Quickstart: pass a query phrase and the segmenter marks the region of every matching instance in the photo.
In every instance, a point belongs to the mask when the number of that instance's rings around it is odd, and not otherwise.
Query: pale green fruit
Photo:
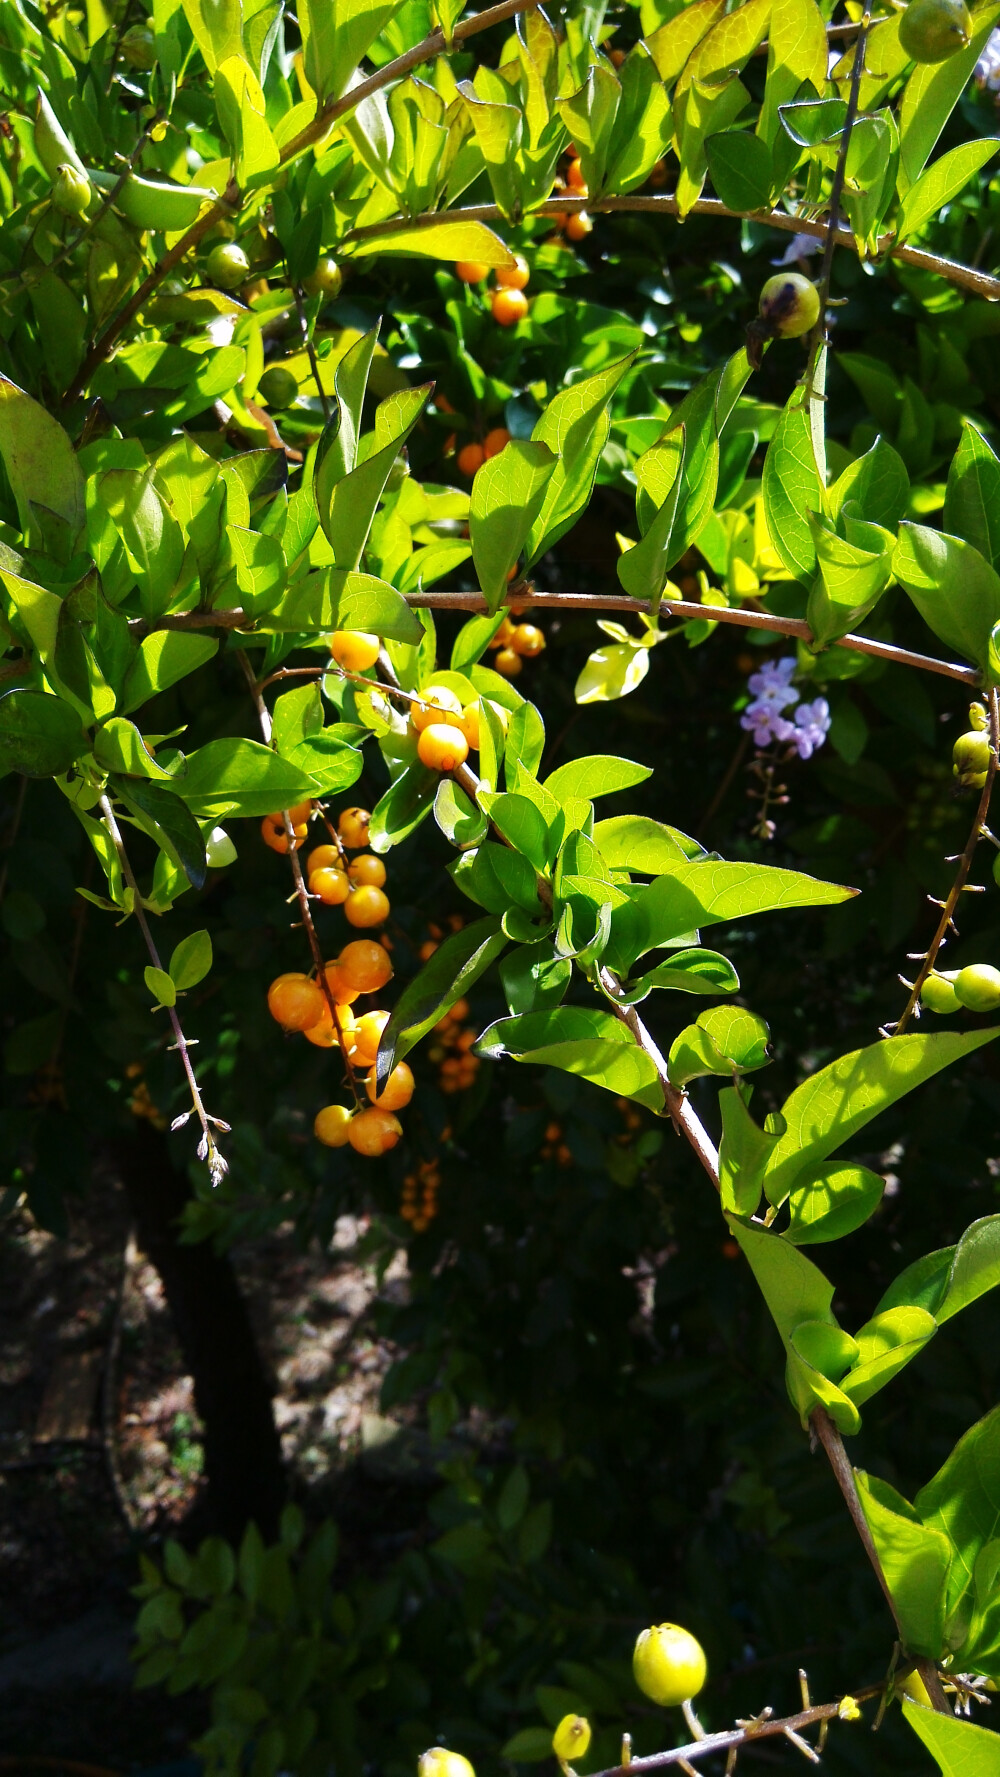
[[[474,1767],[463,1755],[441,1747],[433,1747],[421,1755],[418,1761],[418,1777],[475,1777]]]
[[[342,273],[336,261],[330,256],[323,256],[319,260],[315,270],[302,280],[302,287],[308,295],[322,295],[333,300],[339,295],[342,285]]]
[[[815,326],[820,314],[820,298],[815,285],[799,273],[787,272],[777,274],[766,281],[760,293],[759,314],[766,332],[772,336],[784,338],[798,337],[808,332]]]
[[[971,729],[957,738],[953,746],[953,770],[955,776],[963,787],[981,787],[985,782],[991,755],[988,734],[976,729]]]
[[[932,1012],[943,1015],[959,1011],[962,1002],[958,998],[954,984],[937,973],[931,973],[922,985],[919,1004]]]
[[[249,260],[241,248],[234,243],[220,243],[213,248],[206,263],[207,274],[212,283],[223,289],[234,289],[245,281],[250,271]]]
[[[297,398],[299,390],[296,378],[288,369],[279,365],[273,365],[265,370],[261,376],[258,386],[258,392],[270,407],[277,409],[287,409]]]
[[[973,1011],[988,1012],[1000,1007],[1000,971],[989,964],[968,965],[959,972],[953,988],[961,1005]]]
[[[553,1734],[552,1746],[555,1756],[563,1763],[569,1763],[575,1758],[583,1758],[587,1753],[591,1740],[591,1727],[586,1718],[573,1714],[568,1714],[561,1719]]]
[[[677,1705],[688,1701],[700,1692],[707,1677],[707,1663],[704,1651],[695,1637],[678,1625],[666,1623],[643,1630],[636,1641],[633,1657],[633,1670],[637,1685],[643,1693],[656,1703],[666,1706]]]
[[[92,194],[92,188],[89,180],[78,172],[73,166],[67,163],[60,166],[51,196],[54,207],[66,216],[74,218],[80,216],[87,210]]]
[[[967,47],[971,40],[972,20],[965,0],[910,0],[902,16],[899,27],[899,41],[908,56],[917,63],[939,63]]]

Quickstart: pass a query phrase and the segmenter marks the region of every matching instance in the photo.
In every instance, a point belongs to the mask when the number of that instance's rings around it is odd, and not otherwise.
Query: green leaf
[[[174,774],[158,763],[136,726],[125,718],[115,716],[97,729],[94,739],[94,758],[103,771],[147,778],[172,781]]]
[[[817,1166],[878,1114],[956,1060],[962,1059],[1000,1034],[996,1028],[966,1033],[941,1032],[930,1035],[908,1034],[845,1054],[797,1086],[781,1108],[787,1129],[776,1146],[767,1169],[765,1184],[769,1200],[778,1206],[807,1169]]]
[[[176,992],[175,985],[169,974],[158,968],[148,965],[144,970],[144,979],[147,987],[158,1005],[172,1008],[176,1003]]]
[[[188,632],[164,630],[145,636],[126,674],[119,706],[122,713],[127,713],[139,707],[154,695],[193,673],[217,653],[219,645],[217,638]]]
[[[444,940],[414,980],[407,985],[396,1004],[381,1037],[376,1064],[377,1079],[380,1087],[394,1067],[474,984],[506,947],[506,939],[496,918],[487,918],[476,921]]]
[[[786,1349],[786,1386],[804,1424],[817,1404],[825,1405],[840,1430],[849,1436],[861,1425],[859,1411],[824,1370],[832,1368],[846,1369],[850,1360],[844,1336],[832,1313],[833,1285],[803,1253],[773,1232],[749,1226],[732,1216],[728,1217],[733,1234],[749,1262]],[[810,1331],[796,1347],[795,1336],[802,1325],[814,1328],[818,1322],[825,1329],[826,1347],[821,1347],[818,1333]],[[839,1366],[832,1366],[828,1360],[839,1356]]]
[[[280,543],[275,537],[233,525],[226,525],[224,556],[232,572],[225,589],[215,600],[216,605],[238,604],[253,618],[273,610],[280,600],[287,578],[285,557]]]
[[[789,1195],[790,1223],[784,1233],[785,1238],[799,1246],[839,1239],[863,1225],[879,1206],[884,1189],[884,1179],[863,1167],[847,1161],[801,1175]]]
[[[339,628],[359,629],[410,645],[418,645],[425,634],[418,616],[394,587],[372,575],[344,571],[334,568],[312,573],[287,593],[276,610],[266,614],[259,627],[287,631],[324,631]]]
[[[985,671],[987,666],[990,634],[1000,618],[1000,577],[976,548],[957,537],[949,536],[917,524],[905,523],[900,527],[899,538],[893,559],[893,572],[910,596],[927,625],[941,640]]]
[[[996,1539],[1000,1525],[1000,1410],[994,1409],[965,1433],[934,1478],[917,1494],[914,1507],[924,1525],[948,1538],[956,1552],[948,1601],[948,1617],[954,1619],[974,1581],[977,1560],[982,1550]]]
[[[700,1014],[696,1022],[682,1030],[671,1047],[668,1059],[670,1082],[677,1087],[683,1087],[692,1079],[712,1074],[731,1075],[755,1070],[768,1062],[769,1029],[764,1020],[743,1009],[731,1007],[717,1007]]]
[[[966,1229],[956,1246],[941,1296],[931,1311],[940,1325],[1000,1283],[1000,1214],[978,1219]]]
[[[649,668],[649,647],[639,642],[632,644],[606,644],[592,653],[577,680],[574,690],[575,701],[580,705],[617,700],[635,690],[645,677]]]
[[[920,1352],[937,1330],[935,1319],[923,1309],[910,1306],[889,1310],[876,1315],[857,1332],[858,1357],[850,1372],[842,1381],[843,1392],[857,1405],[861,1405],[877,1392]]]
[[[439,222],[412,227],[402,226],[398,229],[366,239],[362,237],[352,243],[352,258],[362,258],[370,254],[433,258],[440,261],[476,261],[492,267],[510,267],[516,263],[514,255],[498,235],[482,222],[450,220],[445,215]]]
[[[187,769],[183,778],[176,780],[177,793],[197,812],[222,818],[223,811],[245,816],[262,816],[310,798],[314,788],[312,779],[260,743],[239,737],[212,740],[187,757]]]
[[[792,577],[809,585],[816,570],[816,549],[808,515],[821,510],[822,490],[815,462],[808,410],[802,402],[801,391],[795,390],[782,414],[765,458],[762,481],[764,516],[773,547]]]
[[[659,875],[670,871],[675,865],[704,855],[702,847],[677,829],[646,816],[625,815],[612,817],[597,823],[592,836],[611,868],[622,868],[638,874]]]
[[[779,106],[794,99],[801,86],[808,81],[817,92],[823,92],[827,77],[827,41],[824,17],[814,0],[773,0],[768,30],[768,61],[764,98],[757,127],[757,135],[771,147],[780,131]]]
[[[363,768],[363,759],[360,749],[348,743],[338,729],[340,725],[336,724],[310,735],[288,750],[286,757],[289,764],[310,777],[316,794],[331,795],[347,789],[357,781]]]
[[[519,766],[526,777],[533,777],[540,765],[544,750],[545,729],[538,711],[533,704],[525,701],[513,714],[509,723],[504,749],[505,766],[508,782],[513,788],[516,771]]]
[[[240,52],[223,60],[215,70],[214,95],[219,123],[230,148],[236,180],[240,186],[245,186],[278,167],[280,155],[265,116],[266,99],[258,80]]]
[[[321,102],[338,99],[345,89],[353,72],[384,28],[400,9],[403,0],[339,0],[335,10],[324,0],[303,0],[299,22],[303,40],[306,78]]]
[[[845,509],[863,519],[892,531],[896,529],[907,505],[910,483],[906,468],[899,454],[880,436],[866,453],[850,463],[824,495],[825,511],[836,524]]]
[[[930,1753],[945,1777],[1000,1777],[1000,1735],[975,1723],[950,1714],[944,1715],[908,1701],[903,1702],[903,1712],[905,1719]]]
[[[474,477],[470,507],[470,532],[473,560],[481,588],[491,611],[496,610],[504,597],[509,571],[516,564],[532,525],[539,512],[545,491],[558,461],[547,445],[513,438],[503,449],[483,464]]]
[[[563,389],[553,397],[533,429],[532,440],[548,447],[558,458],[543,493],[542,501],[524,543],[524,566],[528,569],[565,534],[589,500],[599,461],[610,430],[609,404],[614,393],[636,356],[634,351],[604,369]]]
[[[552,1730],[545,1727],[528,1727],[514,1734],[505,1744],[501,1750],[501,1757],[514,1763],[538,1763],[552,1758]]]
[[[691,948],[677,951],[645,975],[629,982],[624,998],[628,1004],[637,1004],[654,989],[661,988],[703,995],[729,994],[739,990],[739,977],[727,958],[711,950]]]
[[[66,771],[87,748],[88,743],[77,713],[57,697],[22,687],[9,691],[0,698],[0,776],[12,771],[38,778],[58,775]]]
[[[203,888],[207,875],[206,845],[200,827],[181,797],[161,784],[142,779],[112,775],[108,780],[112,792],[124,802],[132,814],[166,854],[186,875],[194,887]]]
[[[490,642],[507,617],[506,611],[501,610],[490,616],[475,616],[463,624],[456,637],[452,649],[450,663],[453,670],[462,671],[477,663],[486,652]]]
[[[522,795],[506,792],[497,794],[482,793],[481,805],[497,829],[513,848],[527,858],[535,871],[544,871],[549,863],[550,841],[548,827],[538,807]]]
[[[71,540],[75,540],[85,521],[84,480],[69,437],[48,411],[8,378],[0,374],[0,451],[15,500],[23,532],[37,545],[44,545],[44,533],[39,515],[32,512],[33,507],[43,508],[66,522]]]
[[[860,1501],[884,1571],[909,1653],[939,1660],[944,1650],[945,1591],[954,1551],[949,1538],[941,1530],[921,1524],[912,1508],[884,1481],[855,1470]]]
[[[377,803],[372,813],[369,834],[371,849],[378,854],[384,854],[408,837],[432,811],[440,778],[438,774],[416,760],[407,766]]]
[[[190,935],[176,946],[170,959],[169,974],[178,992],[185,991],[195,986],[208,975],[212,966],[213,956],[211,939],[207,930],[201,930]]]
[[[593,1008],[561,1007],[498,1020],[483,1033],[475,1047],[476,1054],[495,1060],[507,1055],[518,1061],[561,1068],[621,1096],[628,1097],[659,1113],[663,1107],[663,1092],[653,1060],[634,1042],[625,1026],[616,1017]]]
[[[500,961],[499,972],[510,1012],[516,1015],[541,1010],[560,1004],[572,979],[572,962],[556,953],[550,939],[543,939],[534,943],[519,945]]]
[[[1000,151],[1000,138],[985,138],[977,141],[965,142],[945,153],[912,184],[901,204],[896,230],[896,238],[900,243],[915,232],[958,194],[981,168]]]
[[[719,1107],[722,1119],[722,1135],[719,1151],[720,1195],[723,1209],[745,1217],[754,1216],[760,1203],[762,1177],[767,1157],[778,1136],[758,1127],[751,1115],[744,1097],[747,1089],[732,1085],[719,1092]]]
[[[949,469],[944,510],[944,528],[974,546],[985,559],[995,566],[1000,555],[1000,462],[982,432],[966,417],[962,423],[961,438]]]
[[[643,455],[635,467],[640,496],[644,493],[655,502],[656,510],[640,542],[619,557],[617,567],[619,581],[629,596],[649,600],[651,616],[657,610],[670,567],[683,551],[684,544],[676,535],[678,514],[685,483],[686,433],[683,424]]]
[[[336,567],[350,571],[358,568],[376,510],[399,452],[419,418],[428,400],[432,384],[401,390],[381,403],[377,411],[375,438],[380,447],[348,471],[328,489],[319,475],[315,483],[320,522],[333,551]]]
[[[895,540],[892,533],[874,524],[851,518],[844,520],[845,536],[840,536],[814,515],[809,515],[819,573],[810,591],[805,615],[818,645],[825,646],[854,629],[872,610],[890,583]]]
[[[695,48],[724,14],[726,9],[726,0],[693,0],[693,4],[687,6],[646,37],[646,43],[662,80],[668,85],[677,79]]]
[[[771,155],[766,141],[745,131],[732,131],[711,136],[706,145],[709,175],[714,189],[724,204],[737,211],[750,212],[766,209],[769,205],[771,184],[773,175]]]
[[[835,904],[852,897],[856,891],[793,872],[767,866],[708,860],[681,863],[637,893],[629,905],[615,911],[612,932],[615,954],[630,964],[639,956],[701,926],[779,909]]]
[[[447,776],[440,781],[434,803],[434,814],[437,825],[453,845],[460,849],[478,845],[486,836],[488,829],[488,818],[475,806],[465,792]]]
[[[652,774],[651,768],[614,755],[592,755],[571,762],[556,769],[545,781],[545,788],[561,801],[572,796],[590,800],[630,788],[648,779]]]

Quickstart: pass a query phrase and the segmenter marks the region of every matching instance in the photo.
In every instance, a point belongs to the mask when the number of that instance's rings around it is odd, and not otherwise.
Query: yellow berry
[[[374,665],[380,652],[380,638],[376,635],[364,632],[337,631],[328,639],[332,658],[347,672],[362,673]]]
[[[700,1644],[691,1633],[677,1625],[666,1623],[643,1630],[636,1641],[633,1657],[633,1672],[639,1689],[654,1702],[666,1706],[677,1705],[690,1700],[699,1693],[705,1682],[707,1671],[706,1657]]]
[[[371,854],[362,854],[354,859],[348,867],[348,875],[351,883],[356,886],[372,886],[382,889],[386,880],[386,868],[380,859]]]
[[[412,1097],[415,1089],[414,1077],[408,1063],[404,1061],[397,1064],[390,1073],[382,1091],[376,1097],[376,1084],[374,1071],[369,1077],[366,1083],[367,1094],[372,1103],[385,1110],[394,1111],[405,1107]]]
[[[480,746],[480,704],[478,700],[467,705],[462,709],[461,727],[471,751],[478,751]]]
[[[432,684],[420,693],[420,702],[411,705],[411,720],[418,734],[434,723],[460,724],[462,713],[461,701],[452,691],[442,686]]]
[[[352,1121],[352,1113],[346,1106],[331,1104],[320,1110],[315,1117],[313,1127],[316,1138],[325,1145],[335,1148],[346,1146],[350,1138],[350,1128]]]
[[[320,1021],[326,1003],[322,991],[316,983],[303,973],[286,973],[276,978],[270,985],[267,997],[270,1014],[288,1031],[304,1031]]]
[[[569,1763],[575,1758],[583,1758],[587,1753],[591,1739],[591,1727],[586,1718],[573,1714],[568,1714],[561,1719],[552,1736],[552,1748],[555,1755],[562,1763]]]
[[[308,855],[306,863],[306,871],[307,877],[322,869],[333,869],[343,871],[344,863],[341,852],[336,845],[324,844],[313,849]]]
[[[475,1771],[469,1760],[460,1754],[441,1747],[432,1747],[418,1759],[418,1777],[475,1777]]]
[[[394,1115],[384,1108],[372,1106],[356,1114],[351,1122],[348,1135],[351,1146],[359,1153],[369,1157],[377,1157],[387,1152],[397,1144],[402,1134],[402,1126]]]
[[[515,627],[510,644],[515,653],[527,658],[533,658],[542,652],[546,645],[545,635],[541,629],[529,623],[520,623]]]
[[[337,830],[341,841],[346,848],[353,850],[363,849],[368,843],[369,830],[371,815],[367,810],[355,807],[343,811],[338,819]]]
[[[347,874],[342,870],[327,867],[309,872],[308,881],[309,892],[328,905],[338,905],[346,901],[350,892],[350,884]]]
[[[417,750],[421,762],[430,768],[442,772],[450,772],[463,763],[468,756],[469,744],[462,729],[443,723],[433,723],[420,733]]]
[[[363,885],[351,891],[344,905],[345,916],[350,924],[357,928],[368,928],[384,923],[390,911],[390,903],[383,890],[377,887]]]
[[[503,676],[510,678],[517,676],[522,670],[522,660],[520,654],[512,646],[501,649],[496,655],[494,661],[495,670]]]
[[[381,1037],[390,1016],[387,1010],[376,1010],[365,1014],[356,1021],[353,1032],[353,1052],[360,1066],[371,1067],[375,1062]]]
[[[392,965],[388,955],[382,946],[373,939],[359,939],[348,944],[335,961],[338,977],[348,989],[362,993],[377,992],[388,983],[393,973]]]
[[[340,1040],[330,1009],[324,998],[324,1013],[321,1019],[303,1033],[308,1041],[318,1047],[331,1048],[337,1046]],[[337,1002],[337,1016],[341,1035],[348,1048],[349,1053],[353,1054],[353,1037],[355,1026],[355,1019],[350,1004],[343,1002]]]

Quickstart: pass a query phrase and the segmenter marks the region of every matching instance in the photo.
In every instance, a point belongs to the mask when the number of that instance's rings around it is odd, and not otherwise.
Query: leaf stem
[[[175,1007],[166,1007],[174,1038],[174,1046],[180,1055],[186,1076],[193,1107],[202,1129],[202,1138],[198,1150],[198,1157],[207,1162],[213,1184],[218,1184],[228,1171],[228,1165],[216,1144],[213,1128],[228,1132],[230,1125],[206,1112],[196,1077],[188,1045]],[[133,910],[153,966],[164,973],[159,953],[145,914],[140,890],[108,794],[102,794],[99,804],[105,826],[117,853],[123,876],[133,895]]]

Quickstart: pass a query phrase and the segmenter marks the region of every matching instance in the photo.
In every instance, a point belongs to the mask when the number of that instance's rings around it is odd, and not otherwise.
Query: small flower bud
[[[89,180],[69,163],[59,166],[58,175],[52,190],[52,202],[55,208],[68,217],[75,218],[81,216],[87,209],[91,199],[92,189]]]
[[[841,1699],[838,1708],[838,1718],[846,1721],[856,1721],[862,1718],[861,1709],[853,1697],[846,1696]]]
[[[553,1751],[562,1764],[568,1764],[575,1758],[583,1758],[589,1747],[591,1739],[591,1726],[585,1717],[569,1714],[562,1718],[554,1732],[552,1742]]]
[[[953,747],[953,772],[961,787],[980,788],[984,785],[990,762],[991,752],[988,735],[978,730],[972,728],[957,738]]]

